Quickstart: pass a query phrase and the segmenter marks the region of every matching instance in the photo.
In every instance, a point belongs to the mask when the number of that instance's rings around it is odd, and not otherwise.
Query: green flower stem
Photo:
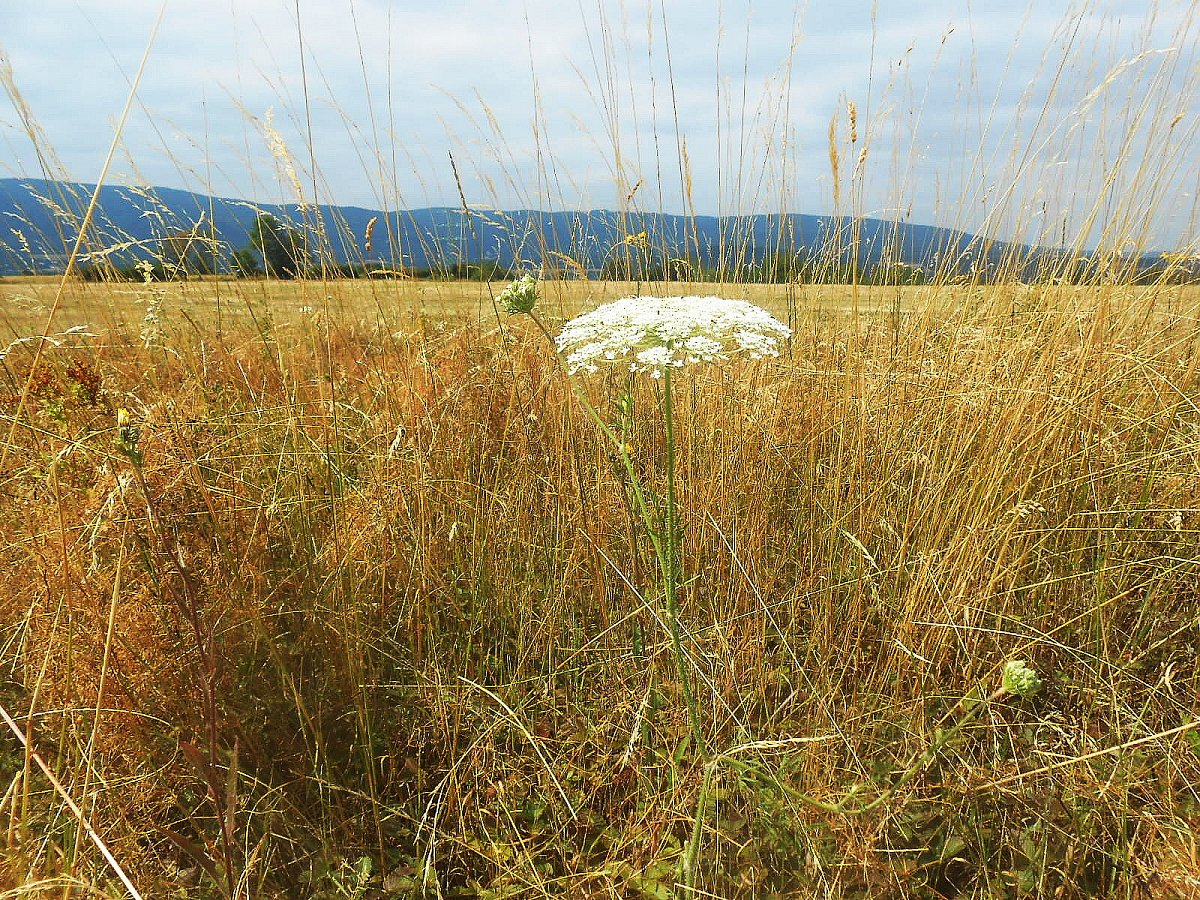
[[[677,667],[688,712],[694,740],[703,757],[708,758],[708,751],[700,730],[698,712],[680,636],[678,601],[677,595],[680,571],[680,531],[675,490],[676,462],[671,368],[667,367],[663,372],[663,404],[666,434],[667,497],[666,520],[664,524],[666,564],[664,574],[664,589],[670,630]]]
[[[633,492],[637,509],[647,529],[663,580],[669,630],[678,673],[687,708],[694,743],[704,758],[708,758],[709,753],[700,728],[698,711],[687,668],[687,661],[682,644],[678,613],[679,550],[678,519],[675,494],[675,453],[673,403],[670,369],[664,371],[664,413],[667,437],[667,506],[665,527],[656,527],[656,517],[651,511],[640,480],[623,440],[603,418],[574,379],[568,379],[575,395],[616,451],[623,464]],[[530,316],[562,360],[552,335],[538,316],[530,311]]]

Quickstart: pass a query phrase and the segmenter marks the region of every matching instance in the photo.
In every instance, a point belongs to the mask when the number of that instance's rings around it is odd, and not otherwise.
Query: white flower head
[[[752,358],[778,356],[780,343],[792,335],[789,328],[761,308],[744,301],[711,297],[641,297],[619,299],[567,322],[555,341],[572,374],[582,371],[592,373],[604,364],[627,363],[631,372],[645,372],[658,379],[667,368],[722,361],[740,352]]]

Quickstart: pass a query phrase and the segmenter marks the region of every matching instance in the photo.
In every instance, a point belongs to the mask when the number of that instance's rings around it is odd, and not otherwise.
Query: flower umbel
[[[751,358],[778,355],[780,343],[791,335],[790,329],[761,308],[740,300],[692,296],[688,297],[631,297],[617,300],[567,322],[555,342],[571,373],[597,371],[600,365],[628,363],[630,372],[645,372],[658,379],[666,368],[727,360],[733,354],[744,353]]]
[[[510,314],[530,313],[535,305],[538,298],[537,280],[527,274],[509,285],[497,298],[497,303]]]

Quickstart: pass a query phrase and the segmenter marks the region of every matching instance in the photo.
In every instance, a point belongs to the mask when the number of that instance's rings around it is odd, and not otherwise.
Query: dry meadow
[[[356,37],[318,65],[311,3],[269,47],[297,46],[298,73],[261,71],[280,114],[257,92],[217,98],[224,72],[194,40],[171,68],[206,73],[203,133],[186,152],[171,116],[143,103],[157,24],[112,125],[109,155],[73,178],[47,137],[86,108],[86,90],[40,124],[18,81],[59,77],[44,67],[17,73],[0,48],[7,147],[50,185],[39,209],[4,217],[11,271],[65,271],[67,276],[0,279],[0,897],[209,900],[910,898],[1184,900],[1200,895],[1200,301],[1196,190],[1200,39],[1195,5],[1083,2],[1047,31],[1047,4],[977,12],[895,57],[875,3],[838,23],[838,65],[826,73],[797,8],[789,47],[762,77],[750,17],[720,2],[709,45],[669,44],[667,3],[579,5],[588,51],[568,59],[583,93],[535,66],[534,18],[518,48],[495,36],[493,90],[529,95],[505,127],[482,93],[420,105],[416,78],[387,53]],[[571,376],[549,339],[567,319],[625,295],[741,297],[765,308],[793,330],[779,357],[688,366],[661,380],[615,368]],[[505,285],[452,280],[166,279],[201,272],[445,272],[458,270],[789,280],[783,284],[544,281],[534,316],[505,314],[495,300]],[[183,216],[138,174],[147,153],[176,163],[170,181],[216,197],[212,172],[245,172],[236,207],[265,203],[291,222],[217,236],[214,204]],[[471,258],[466,229],[505,208],[552,212],[602,207],[617,224],[604,237],[506,233],[505,256]],[[79,178],[137,185],[139,235],[119,229]],[[402,242],[389,223],[425,204],[462,212],[457,242],[430,232]],[[329,206],[353,183],[381,212],[353,230]],[[209,131],[209,102],[239,109],[244,133]],[[689,236],[669,242],[644,216],[679,211]],[[362,171],[325,149],[338,118]],[[164,146],[139,147],[124,127],[144,114]],[[704,257],[696,219],[716,211],[724,225]],[[794,211],[827,213],[816,239],[793,230]],[[264,33],[231,13],[229,32],[255,50]],[[417,115],[445,123],[446,145],[420,140]],[[900,225],[874,249],[863,237],[877,218]],[[90,24],[56,56],[105,42]],[[930,282],[917,288],[804,283],[835,280]],[[923,256],[904,242],[938,226]],[[746,230],[749,216],[767,217],[765,243]],[[989,29],[1021,22],[1006,49]],[[691,79],[712,58],[711,84]]]
[[[0,589],[4,708],[19,713],[24,744],[0,742],[3,897],[123,896],[118,868],[145,897],[365,898],[388,897],[1193,897],[1200,888],[1194,829],[1200,824],[1196,583],[1200,568],[1200,292],[1180,287],[632,285],[580,281],[544,284],[538,314],[552,333],[564,318],[625,293],[715,293],[759,302],[795,329],[780,358],[690,369],[676,381],[682,631],[707,753],[694,746],[667,629],[653,553],[623,470],[533,320],[496,311],[493,286],[469,283],[196,281],[167,285],[66,285],[37,369],[31,366],[58,282],[0,283]],[[662,502],[664,439],[658,384],[611,372],[574,380],[624,439],[653,504]],[[1000,691],[1004,664],[1020,659],[1039,674],[1041,689],[1026,696]]]

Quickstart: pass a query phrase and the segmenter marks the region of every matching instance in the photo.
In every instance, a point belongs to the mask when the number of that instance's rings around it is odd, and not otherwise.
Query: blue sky
[[[766,212],[851,212],[980,230],[1030,240],[1168,246],[1190,243],[1195,233],[1197,81],[1197,25],[1188,2],[986,3],[962,0],[810,2],[655,0],[449,0],[439,4],[361,0],[175,0],[169,3],[108,181],[181,187],[264,202],[304,200],[389,208],[460,204],[450,156],[471,207],[618,208],[718,214]],[[55,155],[55,171],[86,182],[96,180],[161,4],[152,0],[106,0],[96,3],[46,1],[0,6],[0,49],[17,90]],[[0,176],[43,174],[41,162],[10,93],[0,97]],[[831,125],[839,162],[836,180],[830,158]]]

